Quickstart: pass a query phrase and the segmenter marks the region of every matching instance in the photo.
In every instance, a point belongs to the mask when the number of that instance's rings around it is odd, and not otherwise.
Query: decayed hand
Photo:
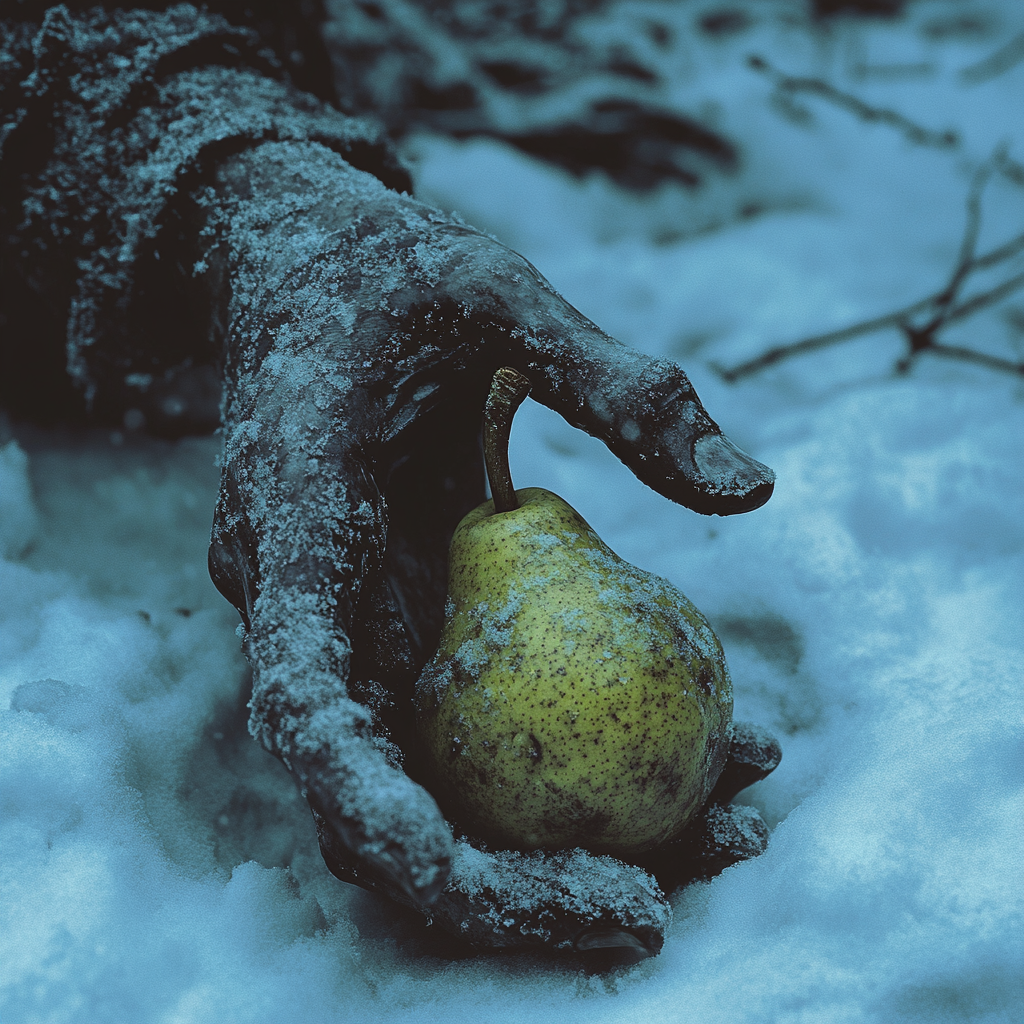
[[[485,497],[479,431],[484,395],[495,368],[511,364],[531,377],[534,397],[601,440],[645,482],[665,496],[702,513],[732,514],[759,507],[772,492],[773,474],[730,443],[708,416],[679,366],[640,355],[609,338],[559,297],[528,262],[490,238],[377,182],[316,143],[267,143],[221,162],[213,185],[195,196],[204,226],[199,266],[214,298],[214,324],[226,352],[223,477],[210,551],[211,576],[244,617],[244,649],[253,669],[251,730],[299,778],[313,810],[325,859],[335,875],[423,909],[439,924],[479,945],[630,946],[656,951],[668,922],[668,904],[649,874],[635,866],[577,851],[553,854],[492,851],[450,830],[431,795],[418,784],[412,688],[441,631],[449,537],[461,516]],[[650,857],[645,866],[666,886],[709,874],[763,848],[767,832],[752,811],[727,807],[734,792],[772,770],[779,759],[775,741],[739,727],[729,762],[708,812],[678,842]]]

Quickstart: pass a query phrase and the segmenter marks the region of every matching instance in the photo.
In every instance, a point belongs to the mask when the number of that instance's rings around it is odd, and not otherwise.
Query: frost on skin
[[[159,260],[144,288],[152,294],[154,276],[173,274],[176,232],[167,217],[180,188],[216,154],[262,139],[316,139],[400,189],[409,185],[378,126],[341,114],[289,85],[275,56],[251,30],[230,25],[221,17],[182,3],[162,11],[105,11],[98,8],[72,15],[64,5],[50,8],[38,24],[0,19],[0,147],[5,185],[0,216],[15,263],[30,293],[44,294],[66,319],[67,367],[90,406],[102,412],[133,402],[145,406],[145,393],[216,358],[203,331],[159,334],[161,325],[137,316],[131,300],[148,265]]]
[[[253,667],[252,732],[296,774],[323,826],[321,837],[333,872],[444,916],[479,943],[498,943],[493,917],[505,904],[559,923],[541,932],[555,945],[585,925],[652,948],[666,921],[661,895],[633,865],[575,854],[529,859],[477,850],[475,861],[455,842],[429,793],[420,787],[411,725],[413,681],[436,644],[442,616],[448,542],[457,519],[484,498],[478,422],[486,386],[495,367],[511,362],[531,374],[536,397],[606,442],[638,475],[667,496],[706,513],[745,511],[768,499],[772,476],[762,467],[745,477],[734,466],[709,476],[693,446],[718,432],[677,365],[645,358],[610,339],[560,298],[529,263],[485,235],[396,191],[409,185],[381,133],[293,89],[274,56],[253,33],[185,4],[160,12],[50,9],[40,22],[3,22],[0,45],[3,243],[35,304],[67,335],[68,366],[100,416],[131,409],[180,376],[215,363],[223,381],[223,477],[210,552],[212,578],[243,615],[245,651]],[[479,857],[493,862],[497,887],[479,885]],[[538,879],[529,901],[512,883],[523,872]],[[156,284],[177,274],[179,290],[154,299]]]
[[[580,849],[551,853],[493,852],[460,838],[456,843],[450,880],[428,913],[433,923],[475,946],[493,949],[531,947],[584,951],[607,946],[631,947],[649,955],[659,952],[671,920],[671,909],[654,878],[642,869]],[[380,892],[400,902],[408,902],[402,894],[346,865],[348,860],[321,815],[314,814],[326,860],[338,877]]]
[[[659,952],[673,917],[662,892],[699,880],[713,877],[735,863],[760,855],[767,847],[768,829],[756,810],[747,806],[725,806],[725,800],[775,768],[781,755],[777,742],[757,727],[734,722],[731,756],[706,812],[690,826],[685,835],[644,859],[642,868],[580,849],[555,853],[496,851],[460,836],[456,840],[449,882],[428,912],[430,921],[445,931],[482,948],[540,947],[582,951],[608,946],[629,947],[650,955]],[[353,861],[321,814],[313,812],[325,861],[337,877],[415,907],[401,890]],[[750,774],[752,743],[761,745],[758,756],[764,759],[756,778]],[[734,752],[747,769],[735,774]]]
[[[539,398],[606,441],[643,475],[651,461],[663,469],[654,482],[663,492],[725,512],[761,504],[771,485],[719,495],[693,470],[692,435],[717,433],[678,366],[648,359],[616,343],[565,303],[524,259],[458,221],[390,190],[319,144],[273,142],[223,161],[213,183],[194,194],[206,224],[196,252],[197,273],[210,287],[226,359],[223,484],[211,549],[213,579],[247,618],[246,648],[254,669],[252,730],[291,767],[334,836],[332,870],[368,885],[371,878],[421,904],[442,886],[453,853],[446,827],[431,797],[394,769],[403,752],[411,777],[421,777],[411,719],[413,683],[441,633],[448,543],[456,522],[484,497],[479,447],[479,414],[494,366],[511,361],[528,368]],[[395,696],[381,703],[381,688]]]

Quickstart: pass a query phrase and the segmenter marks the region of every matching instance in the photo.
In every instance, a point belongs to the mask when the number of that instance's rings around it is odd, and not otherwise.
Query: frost
[[[519,246],[562,293],[614,335],[666,360],[683,359],[715,418],[780,474],[774,499],[755,515],[708,523],[645,488],[596,443],[560,452],[542,443],[556,416],[523,411],[513,439],[524,483],[550,481],[625,558],[665,575],[707,612],[729,651],[738,711],[781,734],[787,755],[779,771],[745,795],[774,830],[765,856],[671,897],[673,917],[661,955],[635,968],[596,974],[558,956],[472,956],[388,901],[337,882],[322,865],[306,804],[290,777],[245,734],[247,672],[232,631],[237,616],[209,585],[204,562],[217,487],[216,442],[177,443],[15,428],[21,453],[6,445],[0,472],[0,533],[35,537],[32,546],[0,561],[2,1012],[4,1020],[375,1021],[567,1021],[954,1020],[1016,1023],[1021,1008],[1020,711],[1022,532],[1020,389],[986,370],[922,360],[907,378],[886,373],[886,337],[786,366],[732,389],[701,368],[886,309],[929,286],[960,245],[966,167],[1020,134],[1019,69],[964,89],[959,73],[1000,50],[1024,28],[1017,4],[920,2],[891,19],[840,18],[799,30],[799,5],[729,4],[747,15],[746,28],[709,38],[700,26],[706,5],[615,5],[588,13],[615,39],[655,54],[662,96],[718,105],[722,126],[745,144],[741,175],[718,188],[637,198],[596,180],[576,181],[489,140],[424,144],[420,181],[456,197],[467,219]],[[796,74],[822,75],[928,123],[965,125],[965,147],[951,160],[819,106],[809,127],[782,119],[744,58],[765,51]],[[509,858],[497,872],[460,844],[456,866],[485,910],[489,884],[524,910],[490,918],[493,927],[550,936],[551,920],[534,921],[536,860]],[[1016,299],[971,326],[963,341],[1011,356],[1017,342]],[[1019,191],[1007,180],[984,218],[993,245],[1019,230]],[[566,902],[606,889],[602,866],[567,858]],[[5,92],[3,138],[29,114],[19,88]],[[574,5],[522,6],[556,21]],[[289,465],[304,480],[313,444]],[[488,5],[459,4],[485,20]]]
[[[589,621],[581,609],[566,609],[554,613],[553,618],[560,623],[563,630],[567,632],[583,634],[588,632],[591,628]]]
[[[458,842],[450,882],[441,900],[457,901],[460,912],[452,916],[464,920],[462,935],[474,942],[505,946],[527,941],[553,948],[573,948],[577,939],[589,929],[608,925],[612,921],[626,923],[639,936],[661,935],[671,920],[671,911],[653,878],[641,869],[578,849],[555,854],[482,851],[465,842]]]
[[[158,358],[129,330],[132,293],[139,264],[150,258],[160,235],[163,218],[180,185],[213,148],[236,140],[316,139],[403,188],[407,183],[378,127],[343,115],[288,85],[250,30],[230,26],[222,17],[182,3],[163,12],[94,10],[70,15],[64,6],[50,8],[33,41],[22,24],[13,32],[5,21],[0,60],[13,87],[0,93],[5,158],[12,160],[54,120],[58,125],[51,160],[26,182],[17,237],[6,243],[24,248],[32,238],[61,240],[46,247],[32,243],[37,275],[58,280],[77,264],[75,292],[57,299],[70,304],[67,335],[68,367],[91,402],[104,399],[103,388],[116,394],[124,366],[160,364],[160,373],[191,360],[210,362],[206,338],[184,339]],[[163,70],[202,52],[200,69],[164,74]]]

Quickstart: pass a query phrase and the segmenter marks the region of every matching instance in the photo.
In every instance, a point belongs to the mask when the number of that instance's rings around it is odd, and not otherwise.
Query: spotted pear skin
[[[732,689],[722,647],[703,614],[670,583],[617,557],[568,503],[548,490],[530,487],[516,492],[521,507],[495,515],[492,501],[470,512],[456,528],[450,550],[446,618],[439,646],[417,683],[417,722],[427,764],[441,805],[463,828],[501,846],[521,849],[581,847],[625,857],[646,852],[674,837],[703,806],[724,765],[732,712]]]

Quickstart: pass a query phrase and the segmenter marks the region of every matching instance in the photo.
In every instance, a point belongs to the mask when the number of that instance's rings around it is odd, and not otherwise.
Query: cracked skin
[[[444,810],[464,828],[500,845],[522,849],[582,847],[623,857],[643,853],[674,837],[703,805],[724,764],[732,712],[732,688],[721,645],[704,616],[675,586],[618,558],[564,499],[538,487],[516,491],[520,508],[496,515],[490,500],[468,514],[455,531],[449,557],[449,602],[440,644],[417,684],[417,720],[435,791]]]

